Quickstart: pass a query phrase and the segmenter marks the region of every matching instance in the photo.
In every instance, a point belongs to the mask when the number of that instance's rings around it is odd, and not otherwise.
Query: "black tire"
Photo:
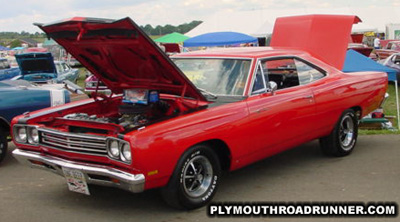
[[[216,192],[218,186],[221,173],[221,166],[217,155],[211,148],[205,145],[196,145],[184,153],[180,159],[167,185],[161,189],[161,194],[166,202],[173,207],[180,209],[185,209],[190,210],[204,206],[211,201]]]
[[[7,152],[8,144],[6,132],[5,133],[4,129],[0,128],[0,161],[1,163],[4,158]]]
[[[339,157],[349,155],[353,150],[355,146],[357,141],[358,131],[358,119],[353,109],[349,109],[344,111],[331,134],[327,136],[320,139],[320,145],[322,150],[324,154],[331,156],[335,156]]]

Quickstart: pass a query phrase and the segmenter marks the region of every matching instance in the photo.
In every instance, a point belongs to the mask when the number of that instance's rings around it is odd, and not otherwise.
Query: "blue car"
[[[29,83],[29,82],[21,80],[13,81],[0,81],[0,163],[6,154],[8,141],[7,138],[10,134],[10,123],[13,117],[24,113],[33,111],[70,102],[70,95],[67,90],[51,89],[42,89]]]
[[[0,58],[0,81],[7,80],[19,75],[20,75],[20,71],[19,68],[14,68],[10,67],[10,65],[7,59],[5,58]]]
[[[50,81],[52,82],[61,83],[66,80],[73,82],[77,81],[79,74],[78,69],[72,69],[69,65],[62,61],[58,61],[54,62],[54,59],[51,53],[40,53],[36,52],[34,53],[26,53],[15,55],[16,59],[21,71],[21,75],[14,78],[12,80],[21,79],[26,80],[31,82],[40,83],[46,83]]]

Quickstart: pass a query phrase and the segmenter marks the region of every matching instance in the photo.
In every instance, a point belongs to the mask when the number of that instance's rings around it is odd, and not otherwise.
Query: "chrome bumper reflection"
[[[143,174],[131,174],[109,167],[92,164],[80,163],[69,161],[59,158],[40,155],[39,153],[17,149],[15,149],[12,153],[15,158],[22,164],[35,168],[46,170],[64,177],[62,167],[64,167],[81,171],[85,176],[87,184],[93,184],[114,187],[126,190],[135,193],[142,192],[144,189],[145,178]]]

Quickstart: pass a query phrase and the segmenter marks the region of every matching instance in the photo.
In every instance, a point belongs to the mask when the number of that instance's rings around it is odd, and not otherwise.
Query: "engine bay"
[[[166,102],[161,101],[150,106],[138,105],[133,105],[121,104],[118,109],[118,115],[107,116],[95,114],[91,115],[87,113],[73,113],[63,116],[64,119],[72,120],[87,121],[101,123],[108,123],[117,124],[123,127],[126,131],[130,131],[134,129],[145,125],[152,121],[162,117],[162,116],[166,116],[167,112],[170,107]]]
[[[96,101],[96,105],[89,109],[80,109],[67,112],[63,115],[57,118],[59,121],[53,123],[56,128],[62,125],[70,132],[85,133],[89,132],[96,133],[101,132],[94,129],[105,128],[104,134],[113,127],[119,129],[118,133],[125,133],[153,123],[195,110],[201,105],[194,101],[188,103],[180,97],[169,97],[161,99],[158,91],[152,90],[144,90],[130,89],[124,91],[123,97],[112,98],[105,97]],[[110,125],[109,127],[104,125]]]

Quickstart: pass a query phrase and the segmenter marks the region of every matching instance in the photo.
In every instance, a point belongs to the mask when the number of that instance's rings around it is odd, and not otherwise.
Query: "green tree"
[[[148,24],[144,26],[140,26],[141,29],[149,35],[161,35],[168,34],[174,32],[178,32],[183,34],[191,30],[197,26],[198,25],[202,23],[202,21],[196,21],[196,20],[189,23],[186,23],[175,26],[168,24],[164,26],[158,25],[155,27],[153,27],[149,24]]]
[[[17,39],[13,40],[10,44],[10,48],[19,47],[20,47],[22,43],[19,39]]]
[[[163,35],[163,27],[159,25],[157,25],[153,31],[150,33],[153,35]]]
[[[152,31],[154,28],[149,24],[148,24],[143,27],[142,25],[141,27],[146,33],[150,35]]]
[[[177,29],[177,27],[176,27],[168,24],[164,26],[163,29],[163,34],[169,34],[175,32]]]

